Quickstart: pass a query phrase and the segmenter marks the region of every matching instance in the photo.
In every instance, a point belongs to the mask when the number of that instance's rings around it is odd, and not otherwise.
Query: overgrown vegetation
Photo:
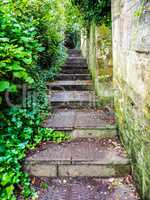
[[[0,193],[0,199],[5,200],[12,200],[16,199],[16,188],[21,189],[23,196],[28,199],[33,194],[29,186],[30,184],[28,175],[23,172],[22,167],[22,161],[24,158],[27,151],[35,146],[42,141],[51,140],[59,142],[67,138],[64,133],[57,133],[50,129],[40,128],[41,123],[48,113],[49,108],[46,83],[49,80],[53,79],[55,75],[59,72],[60,66],[64,63],[66,55],[63,43],[66,20],[64,13],[63,1],[59,0],[55,0],[51,1],[47,0],[42,1],[38,0],[33,1],[25,0],[15,0],[17,1],[8,0],[0,2],[0,96],[0,106],[1,110],[0,115]],[[10,93],[11,100],[9,99],[10,102],[14,104],[19,103],[20,106],[9,107],[5,100],[5,92]],[[21,93],[22,88],[29,88],[23,98]]]
[[[72,6],[72,4],[68,2],[66,5],[66,10],[65,14],[66,18],[66,31],[65,29],[66,40],[68,43],[71,42],[73,42],[73,44],[76,48],[80,48],[80,38],[81,30],[83,27],[83,19],[77,7],[76,6]]]
[[[111,23],[111,11],[110,13],[111,7],[111,0],[78,0],[72,0],[73,5],[76,5],[77,7],[80,11],[86,24],[88,25],[92,22],[95,22],[96,24],[100,24],[105,22],[108,25],[112,24]]]

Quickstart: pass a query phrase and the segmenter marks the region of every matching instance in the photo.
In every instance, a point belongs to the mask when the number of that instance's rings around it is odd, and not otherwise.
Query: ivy
[[[32,1],[26,0],[9,0],[0,2],[0,96],[0,110],[1,108],[0,117],[0,199],[5,200],[13,200],[17,199],[19,190],[26,200],[35,194],[30,187],[30,182],[29,175],[23,171],[23,161],[28,150],[35,148],[41,141],[53,140],[51,141],[60,142],[68,138],[66,136],[63,132],[56,132],[51,129],[40,128],[43,120],[48,116],[49,106],[47,95],[47,81],[52,80],[59,71],[61,66],[65,62],[66,54],[63,45],[65,22],[64,12],[61,0],[43,0],[45,1],[37,0]],[[10,92],[11,99],[14,103],[18,103],[19,99],[23,101],[23,105],[19,107],[14,106],[9,108],[5,101],[5,91]],[[29,89],[27,97],[21,98],[20,88],[25,84]]]
[[[29,175],[22,171],[22,161],[25,157],[27,150],[35,148],[37,144],[38,144],[42,141],[52,140],[53,141],[60,142],[63,140],[67,139],[66,135],[60,132],[56,132],[51,129],[39,128],[43,118],[39,114],[38,110],[26,109],[20,109],[15,107],[5,112],[5,116],[1,114],[0,118],[1,120],[1,126],[3,129],[0,134],[0,181],[1,179],[0,186],[0,199],[7,199],[12,200],[16,199],[16,189],[21,187],[23,196],[28,199],[31,195],[35,195],[30,187]]]

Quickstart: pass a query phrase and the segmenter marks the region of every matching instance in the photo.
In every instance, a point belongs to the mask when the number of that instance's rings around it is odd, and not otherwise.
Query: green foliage
[[[83,27],[83,19],[80,13],[78,8],[77,7],[72,5],[72,4],[68,2],[67,4],[66,2],[66,10],[65,14],[66,22],[66,32],[70,33],[79,32],[80,32],[82,27]]]
[[[31,1],[29,0],[15,0],[17,1],[8,0],[0,2],[0,95],[1,93],[0,102],[1,111],[0,114],[0,199],[5,200],[13,200],[17,198],[16,190],[17,188],[21,189],[25,198],[29,199],[30,195],[33,193],[30,187],[30,183],[28,175],[23,172],[22,167],[22,162],[28,150],[34,148],[42,141],[52,140],[56,142],[60,142],[67,139],[66,135],[60,132],[56,132],[50,129],[39,128],[43,120],[47,116],[49,108],[46,85],[47,81],[53,79],[55,75],[59,72],[60,66],[64,63],[66,54],[62,43],[64,35],[65,25],[64,9],[62,7],[63,0],[55,0],[51,1],[47,0],[42,1],[38,0]],[[15,107],[9,108],[4,101],[4,95],[5,91],[11,92],[12,99],[14,100],[21,96],[19,88],[17,91],[17,85],[22,86],[25,82],[30,88],[27,97],[23,99],[23,107]]]
[[[46,71],[36,71],[31,72],[34,74],[36,80],[32,88],[32,91],[28,98],[24,100],[26,103],[26,108],[20,108],[14,107],[3,110],[3,113],[0,113],[0,149],[0,179],[2,180],[0,184],[0,199],[7,199],[11,200],[15,199],[15,193],[17,187],[22,188],[22,193],[24,197],[28,199],[30,195],[34,194],[30,187],[30,183],[28,175],[22,171],[22,161],[25,157],[27,150],[35,148],[41,141],[51,140],[56,142],[60,142],[69,138],[62,132],[56,132],[51,129],[40,128],[42,122],[44,118],[48,116],[48,101],[47,96],[46,81],[54,76],[56,68],[55,70]]]
[[[111,0],[78,0],[72,0],[73,5],[77,6],[83,16],[84,20],[85,21],[87,25],[93,21],[97,24],[104,22],[108,25],[112,24],[111,23]]]
[[[13,108],[5,113],[5,118],[2,112],[0,117],[2,130],[0,134],[0,180],[1,178],[0,187],[0,199],[15,199],[14,192],[16,185],[23,189],[22,191],[23,195],[27,198],[31,195],[32,191],[29,186],[30,184],[27,174],[22,171],[22,164],[20,161],[25,158],[27,150],[33,148],[42,141],[52,140],[57,142],[61,142],[67,138],[65,134],[60,132],[56,132],[51,129],[39,128],[43,118],[39,114],[37,110],[32,111],[34,110],[15,108]]]
[[[134,14],[135,16],[140,18],[142,16],[145,6],[148,1],[149,0],[142,0],[141,3],[140,7],[136,10]]]
[[[17,88],[16,85],[22,83],[34,84],[35,77],[31,75],[30,71],[36,69],[38,64],[48,69],[49,67],[54,65],[59,67],[59,63],[57,64],[58,60],[65,57],[64,50],[62,45],[63,37],[63,31],[64,27],[62,26],[64,18],[59,17],[63,16],[63,12],[61,8],[61,0],[54,0],[52,5],[49,0],[42,1],[38,0],[32,1],[24,1],[18,0],[14,2],[10,0],[6,2],[0,2],[0,44],[1,42],[0,51],[0,92],[2,93],[6,91],[16,92]]]
[[[0,83],[0,92],[3,92],[7,90],[12,91],[16,91],[16,82],[19,80],[29,83],[33,83],[33,78],[29,75],[28,70],[36,63],[37,59],[37,55],[40,50],[41,46],[41,45],[36,38],[37,32],[32,20],[27,17],[21,21],[18,17],[18,16],[14,9],[15,4],[12,3],[8,1],[8,3],[2,2],[0,4],[0,40],[1,44],[0,49],[0,77],[2,81]]]
[[[42,183],[41,186],[42,189],[48,189],[48,187],[49,187],[47,183]]]
[[[30,187],[30,183],[28,175],[22,171],[22,161],[25,157],[27,151],[34,148],[42,141],[53,140],[51,141],[60,142],[69,138],[62,132],[56,132],[52,129],[40,128],[42,122],[44,118],[48,116],[48,102],[47,95],[46,82],[49,78],[54,76],[55,72],[51,71],[45,71],[45,74],[42,70],[41,73],[37,71],[36,72],[32,72],[35,76],[35,82],[33,86],[31,95],[31,99],[29,94],[28,98],[24,100],[26,103],[26,108],[19,108],[15,107],[9,108],[0,113],[0,149],[0,178],[2,181],[0,184],[0,199],[7,199],[11,200],[15,199],[16,194],[15,192],[17,187],[22,188],[22,193],[24,197],[28,199],[30,195],[34,196],[34,192]],[[34,99],[34,101],[30,100]]]
[[[80,48],[80,38],[81,30],[84,24],[83,25],[83,20],[82,16],[79,11],[79,9],[75,6],[73,6],[70,2],[69,0],[68,2],[66,2],[65,6],[66,10],[65,15],[66,20],[65,39],[65,44],[70,46],[70,48]]]
[[[44,4],[42,0],[36,0],[29,4],[29,8],[31,11],[33,18],[35,21],[39,20],[37,24],[38,32],[39,36],[37,37],[44,47],[44,51],[41,52],[40,57],[39,64],[44,68],[48,68],[50,64],[51,65],[55,64],[55,61],[64,56],[64,48],[62,47],[63,43],[65,26],[66,24],[66,20],[64,15],[65,13],[65,9],[62,0],[54,0],[50,1],[48,0],[44,0]]]

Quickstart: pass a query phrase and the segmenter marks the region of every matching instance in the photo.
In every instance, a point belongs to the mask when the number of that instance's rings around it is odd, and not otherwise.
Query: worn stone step
[[[32,187],[36,190],[38,190],[38,194],[39,200],[137,200],[139,199],[137,194],[136,189],[133,183],[127,184],[125,180],[130,179],[131,179],[130,175],[125,177],[117,178],[108,178],[104,179],[100,178],[85,177],[69,178],[65,177],[59,178],[36,178],[35,176]],[[47,189],[43,191],[42,185],[46,185]]]
[[[68,67],[75,68],[80,68],[80,67],[84,68],[88,68],[88,67],[87,63],[76,63],[78,64],[72,63],[67,63],[69,64],[65,63],[62,67],[63,69],[63,66],[66,67],[70,68]]]
[[[80,56],[76,57],[72,56],[69,56],[67,60],[75,59],[76,60],[80,59],[82,63],[82,61],[83,61],[87,62],[86,58],[83,57],[81,53]]]
[[[62,69],[88,69],[88,66],[82,65],[68,65],[66,64],[62,66]]]
[[[66,80],[68,81],[55,81],[51,83],[48,84],[49,89],[52,90],[63,90],[61,91],[70,90],[74,90],[78,91],[87,90],[92,90],[92,81],[88,80],[82,81],[78,80],[74,81],[70,81]]]
[[[91,177],[117,177],[124,176],[130,174],[130,162],[118,141],[109,139],[105,140],[91,139],[80,139],[60,144],[48,143],[42,146],[43,149],[36,150],[36,152],[26,158],[26,169],[31,175],[43,177],[57,177],[55,176],[63,177],[67,176],[74,177],[86,176]]]
[[[66,64],[81,64],[84,63],[82,64],[86,63],[86,59],[85,59],[82,57],[69,57],[66,62]]]
[[[81,55],[81,50],[79,49],[69,49],[68,52],[69,55],[73,54],[77,54]]]
[[[110,126],[112,127],[107,128],[109,127],[103,128],[83,128],[85,129],[81,128],[83,129],[79,128],[81,129],[78,128],[71,131],[66,131],[66,135],[67,133],[69,137],[70,136],[75,139],[78,138],[97,138],[101,139],[106,138],[113,138],[117,136],[117,131],[115,126]]]
[[[80,57],[81,56],[81,52],[75,52],[77,53],[72,52],[72,53],[67,54],[70,56],[68,57],[75,57],[73,58]]]
[[[99,102],[98,98],[93,91],[50,91],[49,97],[49,101],[50,101],[52,107],[63,108],[97,108],[99,106]]]
[[[89,73],[88,69],[84,68],[76,68],[72,69],[74,68],[70,69],[69,68],[67,69],[63,69],[63,67],[61,73],[66,74],[78,74],[76,73],[83,74],[88,74]]]
[[[54,79],[57,80],[91,80],[91,75],[89,74],[60,74]]]
[[[110,131],[111,135],[112,133],[113,132],[116,136],[116,132],[115,119],[114,114],[111,112],[106,112],[105,110],[101,109],[97,110],[91,109],[85,109],[81,110],[75,109],[60,109],[58,110],[57,110],[47,119],[43,125],[43,127],[52,128],[55,130],[61,130],[59,131],[68,130],[76,130],[76,132],[76,133],[73,134],[78,134],[77,132],[81,131],[85,132],[88,131],[99,131],[99,134],[105,130],[105,132]]]

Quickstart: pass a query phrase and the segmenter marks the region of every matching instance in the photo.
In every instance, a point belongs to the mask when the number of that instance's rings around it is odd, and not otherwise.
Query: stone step
[[[78,69],[88,69],[88,67],[83,65],[82,66],[80,65],[68,65],[66,64],[62,66],[62,69],[75,69],[73,68]]]
[[[82,57],[69,57],[66,62],[66,64],[81,64],[84,63],[82,64],[86,63],[86,59],[85,59]]]
[[[81,67],[89,68],[88,67],[87,63],[65,63],[64,66],[68,66],[66,67],[71,66],[74,68]]]
[[[113,113],[114,112],[106,112],[105,110],[101,109],[97,110],[91,109],[85,109],[81,110],[75,109],[58,109],[60,110],[56,110],[45,122],[43,126],[43,127],[50,128],[61,131],[68,130],[73,131],[71,130],[76,130],[76,135],[86,133],[86,131],[89,132],[89,136],[91,131],[95,131],[99,132],[99,136],[103,131],[107,132],[107,131],[111,134],[113,133],[115,136],[116,134],[115,117]]]
[[[72,53],[74,52],[70,53],[69,52],[69,57],[75,57],[73,58],[77,57],[80,57],[81,55],[81,53],[80,52]]]
[[[79,59],[82,61],[85,60],[83,61],[87,62],[86,58],[85,58],[80,54],[81,55],[77,57],[71,56],[69,56],[67,60],[74,59],[76,60]]]
[[[81,50],[79,49],[69,49],[68,52],[69,56],[71,54],[77,54],[81,55]]]
[[[72,69],[74,68],[70,69],[71,68],[63,69],[63,67],[61,73],[66,74],[78,74],[76,73],[83,74],[88,74],[89,72],[87,68],[76,68]]]
[[[50,101],[52,107],[59,108],[97,108],[99,105],[99,101],[97,97],[93,91],[50,91],[49,97],[49,101]]]
[[[55,81],[51,83],[48,84],[49,91],[50,90],[63,90],[61,91],[70,90],[74,90],[78,91],[87,90],[92,90],[92,81],[87,80],[83,81],[78,80],[74,81]]]
[[[67,133],[69,137],[70,136],[75,139],[78,138],[97,138],[101,139],[106,138],[113,138],[117,136],[117,131],[115,126],[110,126],[112,127],[98,128],[92,128],[80,129],[82,128],[75,129],[71,131],[65,131],[66,135]]]
[[[25,161],[26,171],[35,176],[44,177],[75,177],[119,177],[128,175],[131,171],[130,167],[129,160],[126,155],[118,141],[109,139],[108,140],[88,139],[80,139],[60,144],[48,143],[44,145],[40,149],[36,149],[36,152],[28,156]]]
[[[91,75],[89,74],[60,74],[54,79],[57,80],[91,80]]]
[[[38,190],[38,194],[39,200],[137,200],[139,199],[137,194],[136,189],[133,183],[129,184],[127,184],[125,180],[130,179],[131,179],[130,175],[125,177],[117,178],[109,178],[101,179],[103,178],[82,177],[72,178],[68,177],[56,178],[51,178],[50,180],[47,178],[36,178],[35,176],[32,187]],[[46,190],[43,191],[42,185],[47,185]]]

